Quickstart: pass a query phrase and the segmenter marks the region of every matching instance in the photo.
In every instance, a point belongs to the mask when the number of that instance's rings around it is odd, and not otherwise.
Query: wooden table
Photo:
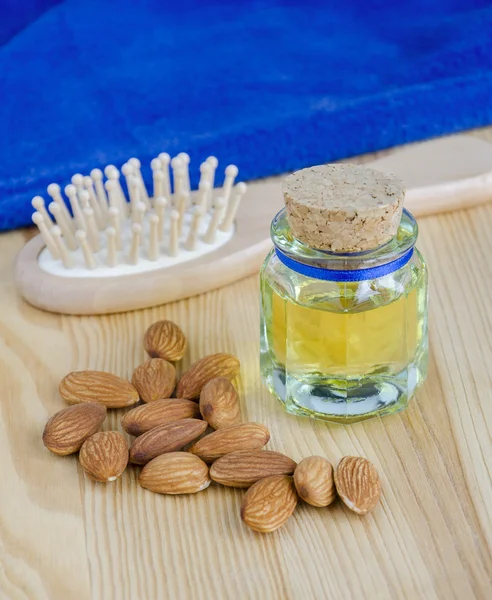
[[[150,310],[104,317],[66,317],[43,313],[24,304],[16,295],[11,275],[13,258],[26,240],[26,231],[4,234],[0,241],[0,599],[73,600],[85,599],[120,600],[235,600],[452,599],[492,598],[492,484],[492,380],[492,204],[474,210],[421,220],[420,247],[429,261],[431,277],[431,358],[428,382],[405,413],[352,426],[334,426],[288,416],[260,385],[258,365],[258,284],[256,276],[210,294]],[[150,323],[164,317],[178,322],[191,342],[184,365],[208,353],[228,350],[242,359],[241,399],[244,418],[265,423],[271,430],[270,448],[285,452],[297,460],[311,454],[321,454],[336,462],[344,455],[364,455],[375,463],[383,477],[384,491],[381,504],[363,519],[337,504],[326,510],[301,504],[284,529],[269,535],[254,534],[241,523],[238,510],[244,491],[214,486],[193,497],[166,497],[151,493],[137,486],[137,468],[130,468],[115,484],[93,484],[84,477],[75,457],[58,458],[42,446],[41,435],[46,419],[65,405],[57,393],[58,382],[70,370],[88,368],[107,370],[126,377],[145,359],[141,337]],[[109,417],[104,428],[118,428],[121,414],[115,411]]]

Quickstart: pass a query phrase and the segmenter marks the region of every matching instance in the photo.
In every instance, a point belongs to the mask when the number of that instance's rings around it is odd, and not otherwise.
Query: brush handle
[[[407,189],[405,205],[415,216],[419,217],[472,207],[492,200],[492,143],[469,135],[454,135],[404,146],[369,162],[364,161],[365,166],[394,174],[404,181]]]
[[[485,174],[452,182],[448,182],[406,190],[405,207],[416,216],[420,217],[473,207],[492,200],[492,171]]]

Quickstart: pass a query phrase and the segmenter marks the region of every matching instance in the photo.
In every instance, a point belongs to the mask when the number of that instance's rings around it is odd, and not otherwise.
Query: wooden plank
[[[420,247],[429,261],[431,277],[431,361],[428,382],[405,413],[352,426],[334,426],[288,416],[260,385],[258,367],[258,281],[254,276],[217,291],[162,307],[103,317],[60,317],[32,309],[16,297],[11,274],[12,260],[26,238],[20,231],[0,237],[0,527],[0,597],[16,599],[200,599],[303,600],[307,598],[350,599],[413,599],[490,598],[492,594],[492,484],[491,403],[492,323],[491,204],[473,209],[421,220]],[[239,520],[239,505],[244,492],[213,486],[196,496],[172,498],[152,494],[136,485],[137,469],[132,467],[113,485],[92,484],[83,476],[74,457],[56,458],[43,448],[40,438],[46,417],[63,406],[55,388],[63,375],[73,368],[100,368],[128,377],[143,357],[142,336],[149,323],[164,317],[177,321],[191,340],[183,366],[214,350],[236,353],[243,363],[240,387],[243,417],[267,424],[273,437],[268,447],[285,452],[297,460],[311,454],[322,454],[335,462],[348,453],[366,456],[376,464],[385,483],[381,505],[362,519],[337,504],[328,510],[301,505],[283,530],[264,536],[249,531]],[[118,428],[120,413],[113,411],[104,428]]]
[[[71,458],[58,460],[52,455],[43,451],[39,436],[49,415],[59,409],[60,401],[56,391],[57,381],[64,372],[75,347],[63,333],[59,316],[44,314],[20,302],[16,296],[11,274],[12,259],[25,241],[21,232],[2,236],[0,243],[0,304],[2,308],[0,322],[0,566],[0,597],[14,600],[66,598],[81,599],[90,597],[90,584],[86,545],[83,507],[81,503],[79,476]]]

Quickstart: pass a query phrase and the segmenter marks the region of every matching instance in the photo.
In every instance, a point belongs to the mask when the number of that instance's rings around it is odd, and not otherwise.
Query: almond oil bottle
[[[271,232],[274,248],[267,257],[261,272],[261,369],[263,378],[270,391],[283,402],[288,412],[343,423],[348,423],[396,412],[404,408],[426,377],[428,354],[427,327],[427,269],[421,254],[415,247],[418,231],[417,222],[403,207],[404,185],[392,176],[354,165],[326,165],[298,171],[285,179],[283,188],[286,207],[273,219]]]

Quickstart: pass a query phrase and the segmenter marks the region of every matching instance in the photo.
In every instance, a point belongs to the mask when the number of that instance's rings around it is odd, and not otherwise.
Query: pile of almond
[[[70,372],[60,383],[60,394],[70,406],[57,413],[47,422],[42,440],[48,449],[61,456],[79,452],[79,461],[86,474],[95,481],[108,482],[117,479],[124,471],[129,461],[143,466],[139,478],[141,487],[160,494],[187,494],[202,491],[213,481],[226,486],[248,489],[241,506],[241,517],[248,526],[259,532],[271,532],[283,525],[295,510],[299,497],[315,507],[327,507],[338,497],[354,512],[364,515],[377,504],[382,486],[377,471],[368,460],[358,457],[343,457],[335,471],[326,457],[310,456],[297,463],[282,453],[263,449],[271,437],[268,429],[259,423],[241,423],[238,394],[231,382],[239,373],[240,362],[233,355],[222,353],[207,356],[197,361],[177,380],[175,362],[182,359],[186,348],[186,339],[181,329],[171,321],[158,321],[145,332],[144,347],[151,359],[137,367],[130,382],[109,373],[97,371]],[[130,449],[122,433],[115,431],[99,431],[105,419],[107,410],[133,407],[120,418],[123,430],[135,437]],[[214,431],[204,435],[209,427]]]

